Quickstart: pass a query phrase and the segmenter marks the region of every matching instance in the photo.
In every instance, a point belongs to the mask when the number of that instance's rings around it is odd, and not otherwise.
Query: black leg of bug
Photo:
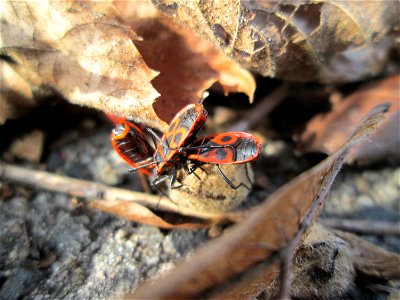
[[[225,175],[221,169],[219,164],[216,165],[219,172],[225,181],[231,188],[236,190],[237,189],[242,186],[249,190],[250,190],[250,188],[242,182],[237,185],[234,185],[232,181]]]
[[[146,128],[147,131],[151,133],[150,136],[154,145],[155,148],[157,148],[157,144],[158,145],[156,141],[159,141],[160,143],[161,140],[158,135],[157,133],[156,133],[152,130],[148,128]]]
[[[180,152],[185,152],[198,149],[209,149],[226,148],[231,148],[233,152],[235,149],[234,145],[228,144],[230,145],[212,145],[196,146],[192,146],[177,148],[171,148],[168,150],[177,150]]]
[[[170,149],[166,142],[161,139],[154,130],[150,128],[146,128],[146,130],[150,133],[153,140],[153,142],[155,138],[159,143],[163,145],[163,147],[169,150],[173,150],[174,149]]]
[[[128,169],[128,172],[131,173],[143,168],[156,164],[158,163],[155,161],[151,161],[153,162],[147,163],[140,165],[140,162],[139,163],[138,162],[139,166],[135,168],[132,168]]]
[[[183,168],[184,170],[187,175],[194,174],[195,177],[199,180],[201,180],[199,176],[194,172],[196,168],[193,169],[193,167],[189,168],[188,164],[191,162],[187,161],[183,164]]]
[[[174,184],[177,180],[176,179],[176,173],[177,175],[176,167],[175,167],[171,174],[168,176],[170,177],[170,181],[169,185],[170,189],[175,189],[180,188],[183,186],[182,182],[181,184],[180,182],[178,186],[174,186]]]
[[[170,147],[169,146],[166,141],[164,141],[159,137],[155,131],[150,128],[146,128],[146,130],[150,133],[154,143],[156,144],[154,139],[155,139],[166,149],[170,151],[175,150],[179,151],[180,152],[186,152],[191,150],[200,149],[204,149],[223,148],[228,148],[228,147],[234,150],[234,146],[232,145],[216,145],[196,146],[180,147],[176,148]]]
[[[187,163],[187,165],[192,164],[192,165],[189,169],[189,173],[187,174],[191,174],[195,172],[194,171],[198,168],[202,170],[206,175],[209,175],[206,170],[202,167],[203,163],[194,161],[195,162],[188,160]]]
[[[248,169],[248,165],[247,163],[243,165],[245,165],[245,171],[248,182],[249,180],[250,186],[254,184],[253,183],[250,178]]]
[[[171,200],[169,196],[166,194],[164,190],[159,187],[159,183],[160,184],[166,181],[170,176],[168,175],[164,175],[162,176],[158,176],[152,180],[150,182],[151,186],[158,190],[161,194],[165,196],[169,199]]]

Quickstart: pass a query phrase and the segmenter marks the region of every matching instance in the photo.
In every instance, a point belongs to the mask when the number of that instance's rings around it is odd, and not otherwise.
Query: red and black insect
[[[140,170],[148,165],[152,165],[153,171],[151,181],[151,185],[157,188],[158,184],[170,178],[170,187],[174,189],[174,184],[176,177],[176,173],[182,164],[185,157],[181,152],[189,145],[194,142],[197,134],[204,126],[208,113],[201,103],[188,105],[179,112],[177,114],[171,122],[169,127],[161,139],[152,129],[147,128],[147,131],[151,134],[153,138],[159,142],[154,153],[153,160],[144,165],[139,165],[129,171]]]
[[[258,138],[251,134],[243,132],[228,132],[224,133],[211,135],[198,139],[189,148],[190,150],[187,159],[198,161],[203,163],[220,164],[239,164],[249,162],[258,157],[261,148],[261,144]]]
[[[160,174],[172,166],[170,166],[178,161],[181,157],[179,153],[184,147],[193,143],[198,133],[203,127],[206,121],[208,113],[201,103],[194,104],[188,105],[179,112],[178,113],[171,122],[169,128],[165,133],[156,149],[154,159],[157,163],[157,173]]]
[[[190,148],[191,149],[188,153],[187,158],[188,163],[194,163],[194,166],[189,170],[192,172],[201,164],[207,163],[216,164],[218,171],[231,188],[236,189],[242,186],[244,186],[249,189],[244,183],[239,183],[238,185],[234,185],[230,179],[224,174],[220,167],[221,164],[241,164],[249,162],[257,158],[260,152],[261,146],[260,140],[255,136],[251,134],[243,132],[226,132],[226,133],[210,135],[196,140]],[[246,166],[246,175],[250,183],[251,181],[248,174],[248,170]]]
[[[245,184],[234,185],[225,175],[220,168],[219,164],[240,164],[254,160],[259,154],[261,146],[259,139],[249,133],[241,132],[231,132],[211,135],[196,139],[197,134],[202,130],[208,114],[202,103],[188,105],[175,116],[166,132],[161,139],[152,129],[146,128],[153,138],[159,142],[155,150],[150,145],[144,132],[132,123],[128,122],[123,122],[117,125],[113,132],[112,141],[115,150],[119,153],[121,157],[133,167],[130,172],[138,170],[151,176],[151,184],[158,189],[157,185],[170,178],[170,187],[174,188],[177,170],[181,167],[188,173],[193,173],[198,166],[205,163],[216,164],[219,171],[227,183],[234,189]],[[193,165],[191,169],[187,168],[189,163]]]
[[[112,132],[111,139],[112,146],[115,150],[129,165],[145,174],[150,175],[153,173],[154,164],[148,164],[152,162],[155,149],[149,144],[146,136],[140,128],[131,122],[119,120],[122,122],[116,125]]]

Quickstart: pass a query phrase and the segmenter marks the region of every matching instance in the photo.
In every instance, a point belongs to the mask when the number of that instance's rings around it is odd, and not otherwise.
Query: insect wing
[[[171,122],[169,128],[165,133],[162,139],[165,144],[159,144],[156,150],[155,156],[155,160],[160,162],[158,166],[158,172],[162,172],[166,164],[176,155],[178,151],[170,148],[178,148],[183,147],[193,142],[197,134],[203,127],[207,117],[208,113],[205,109],[202,104],[197,103],[188,105],[177,114]]]
[[[243,132],[229,132],[225,133],[210,135],[195,141],[191,147],[199,147],[198,149],[192,150],[188,156],[188,159],[205,163],[220,164],[239,164],[251,161],[257,158],[260,152],[261,146],[260,140],[255,136],[251,134]]]
[[[135,168],[137,168],[146,163],[151,161],[154,153],[154,149],[149,144],[145,135],[139,127],[132,123],[127,121],[122,122],[117,124],[113,130],[111,136],[111,142],[114,149],[128,164]],[[151,169],[155,166],[151,165],[138,170],[148,175],[152,174]]]

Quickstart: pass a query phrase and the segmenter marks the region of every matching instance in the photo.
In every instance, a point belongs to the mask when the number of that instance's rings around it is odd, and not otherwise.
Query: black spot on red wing
[[[220,148],[222,149],[218,149],[216,152],[216,155],[218,159],[222,161],[223,160],[227,157],[227,153],[226,149]]]
[[[222,137],[221,141],[223,142],[227,142],[231,140],[233,138],[231,136],[227,135],[226,135]]]
[[[180,142],[182,137],[182,133],[180,132],[174,136],[174,145],[178,145]]]
[[[180,122],[180,120],[178,119],[174,121],[170,126],[168,130],[169,133],[172,133],[175,129],[176,131],[177,126]]]

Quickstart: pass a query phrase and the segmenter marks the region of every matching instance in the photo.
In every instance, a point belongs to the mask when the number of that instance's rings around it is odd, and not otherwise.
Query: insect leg
[[[142,162],[141,166],[139,162],[139,166],[135,168],[131,168],[127,171],[130,173],[134,172],[140,169],[147,167],[151,165],[157,164],[156,160],[149,163],[144,163],[149,160],[146,160]],[[151,157],[150,159],[152,159]]]
[[[190,162],[188,160],[183,164],[183,168],[184,170],[187,175],[194,174],[198,180],[201,180],[199,176],[194,172],[197,168],[197,166],[190,168],[188,166]]]
[[[174,167],[171,174],[170,175],[171,180],[170,181],[170,189],[173,189],[180,188],[184,185],[180,182],[179,181],[180,185],[176,186],[174,186],[174,184],[177,179],[176,177],[177,175],[178,164],[174,161],[174,163],[173,161]]]
[[[154,130],[150,128],[146,128],[147,131],[151,134],[152,138],[155,138],[159,143],[163,145],[163,147],[167,148],[169,150],[173,150],[171,149],[170,149],[168,145],[167,146],[166,142],[161,139]]]
[[[250,188],[242,182],[235,186],[231,180],[225,175],[221,169],[219,164],[216,165],[219,172],[225,181],[231,188],[236,190],[237,189],[242,186],[243,186],[247,189],[250,190]]]
[[[253,186],[253,183],[250,178],[248,169],[248,165],[246,162],[245,167],[246,176],[251,186],[252,184]]]
[[[153,187],[163,195],[169,199],[173,202],[170,198],[165,192],[164,190],[159,187],[159,184],[166,181],[170,176],[169,175],[165,175],[163,176],[159,176],[153,179],[150,183],[152,187]],[[158,203],[157,206],[158,208]]]

